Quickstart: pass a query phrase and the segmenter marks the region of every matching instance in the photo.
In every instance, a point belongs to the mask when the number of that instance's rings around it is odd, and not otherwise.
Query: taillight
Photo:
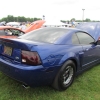
[[[22,63],[30,65],[40,65],[41,63],[40,57],[39,56],[37,52],[25,51],[23,49],[21,55],[22,59]]]

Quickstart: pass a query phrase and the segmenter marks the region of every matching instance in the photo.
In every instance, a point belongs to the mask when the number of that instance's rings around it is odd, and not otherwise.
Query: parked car
[[[99,63],[100,63],[100,40],[96,41],[91,35],[86,32],[79,29],[73,28],[62,28],[52,27],[49,27],[45,28],[41,28],[34,31],[32,31],[17,38],[11,39],[7,39],[1,38],[0,41],[0,71],[4,73],[12,78],[17,80],[21,82],[25,86],[36,86],[47,85],[51,85],[56,89],[61,90],[65,90],[73,83],[75,76],[87,69]]]
[[[21,35],[25,34],[25,32],[20,29],[9,26],[0,26],[0,38],[15,38]]]
[[[0,38],[17,38],[19,36],[34,30],[40,28],[41,28],[41,27],[45,21],[43,20],[40,20],[33,22],[29,27],[24,30],[24,31],[19,28],[17,28],[13,26],[0,26]],[[10,22],[6,25],[17,25],[17,23],[15,22]],[[18,22],[18,24],[19,24],[19,23]]]
[[[20,23],[18,22],[9,22],[5,24],[8,26],[12,26],[16,28],[19,28],[20,27]]]

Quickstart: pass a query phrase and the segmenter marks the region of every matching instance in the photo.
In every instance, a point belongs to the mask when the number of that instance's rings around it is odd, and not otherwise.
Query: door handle
[[[90,49],[86,48],[85,51],[88,51]]]

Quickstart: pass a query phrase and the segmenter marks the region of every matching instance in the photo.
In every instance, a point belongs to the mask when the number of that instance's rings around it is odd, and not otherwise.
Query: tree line
[[[72,20],[62,20],[60,21],[66,23],[67,22],[71,22],[73,20],[76,22],[100,22],[99,20],[92,20],[88,18],[87,18],[84,20],[77,20],[74,18],[70,19]]]
[[[41,18],[35,18],[37,17],[33,18],[27,18],[23,16],[14,17],[13,15],[8,15],[8,16],[1,19],[0,18],[0,22],[4,22],[2,21],[9,22],[15,22],[13,21],[18,22],[25,22],[30,21],[28,22],[33,22],[37,20],[41,20]]]
[[[1,19],[0,18],[0,22],[4,22],[2,21],[9,22],[15,22],[13,21],[18,22],[28,22],[26,21],[30,22],[33,22],[37,20],[41,20],[41,18],[35,18],[37,17],[33,18],[28,18],[30,17],[27,18],[23,16],[14,17],[13,15],[8,15],[8,16]],[[100,21],[91,20],[88,18],[87,18],[84,20],[77,20],[74,18],[70,19],[72,20],[62,20],[60,21],[66,23],[67,22],[71,22],[73,20],[77,22],[83,22],[81,21],[88,22],[100,22]]]

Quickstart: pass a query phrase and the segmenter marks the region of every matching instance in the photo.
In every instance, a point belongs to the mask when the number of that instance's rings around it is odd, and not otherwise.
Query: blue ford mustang
[[[33,31],[32,31],[27,34],[23,35],[18,38],[14,39],[0,39],[0,71],[13,78],[19,81],[28,86],[53,85],[52,86],[56,89],[60,90],[64,90],[68,88],[73,82],[74,78],[77,74],[82,72],[84,70],[98,63],[100,63],[100,40],[96,41],[93,37],[86,32],[79,29],[65,28],[58,28],[50,27],[48,28],[43,28]]]

